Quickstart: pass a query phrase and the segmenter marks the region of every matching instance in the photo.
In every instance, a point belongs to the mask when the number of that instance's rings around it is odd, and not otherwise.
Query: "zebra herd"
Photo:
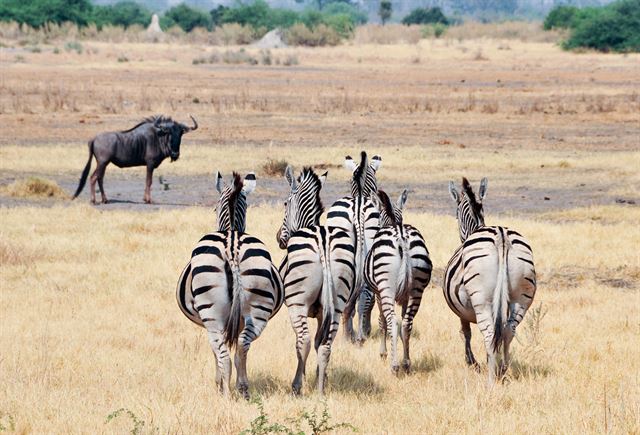
[[[231,378],[231,350],[235,347],[236,388],[243,397],[249,397],[246,361],[250,346],[285,303],[296,338],[297,369],[292,384],[293,394],[301,394],[311,342],[309,318],[316,318],[317,329],[313,342],[317,355],[317,391],[324,393],[332,345],[342,321],[347,339],[364,341],[371,332],[371,313],[376,302],[380,310],[379,323],[381,333],[380,356],[387,357],[387,335],[391,345],[391,369],[395,374],[401,369],[397,353],[398,331],[395,304],[401,307],[400,337],[403,344],[402,368],[408,372],[411,366],[409,345],[414,317],[419,309],[423,293],[431,279],[432,265],[426,244],[419,230],[403,221],[403,212],[408,192],[403,190],[395,205],[384,191],[377,188],[376,174],[383,160],[375,155],[370,161],[363,151],[359,164],[348,156],[344,164],[351,172],[351,195],[337,200],[329,210],[325,225],[319,222],[325,210],[319,195],[328,173],[319,175],[306,166],[296,178],[290,165],[284,172],[289,186],[282,226],[277,230],[278,245],[287,252],[279,268],[275,266],[267,249],[261,241],[245,232],[247,197],[256,187],[256,177],[252,172],[244,178],[234,172],[232,184],[226,184],[218,172],[216,186],[220,195],[217,205],[217,231],[207,234],[200,239],[179,279],[176,294],[179,306],[187,318],[206,329],[216,361],[216,385],[225,396],[229,395]],[[467,364],[479,368],[470,347],[471,332],[470,323],[477,323],[483,335],[488,359],[490,384],[507,369],[509,358],[509,347],[515,331],[533,300],[537,285],[531,248],[520,234],[508,228],[485,226],[482,202],[486,194],[487,180],[483,178],[477,198],[467,179],[463,178],[462,191],[458,193],[452,181],[448,190],[456,203],[461,242],[447,266],[443,287],[445,299],[453,312],[460,318]],[[352,327],[355,310],[359,316],[357,333]]]

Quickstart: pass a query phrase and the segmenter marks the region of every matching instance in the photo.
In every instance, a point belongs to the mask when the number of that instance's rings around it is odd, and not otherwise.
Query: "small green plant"
[[[27,50],[32,53],[41,53],[42,51],[40,47],[36,45],[35,46],[29,47]]]
[[[21,55],[16,55],[14,59],[16,63],[24,63],[25,61],[25,57]]]
[[[298,417],[286,420],[287,422],[293,424],[295,429],[277,422],[271,422],[264,409],[264,405],[261,397],[255,397],[250,402],[256,405],[259,411],[259,415],[250,423],[251,427],[240,432],[241,435],[261,435],[278,433],[282,433],[288,435],[304,435],[308,434],[301,427],[309,427],[309,434],[315,435],[326,434],[341,429],[347,429],[357,433],[357,428],[348,423],[331,423],[331,416],[328,410],[327,403],[323,401],[323,408],[321,414],[316,407],[311,411],[303,410]]]
[[[140,419],[130,410],[126,408],[120,408],[107,416],[105,423],[106,424],[117,418],[122,415],[127,415],[133,424],[133,426],[130,432],[131,435],[140,435],[145,424],[145,421]]]
[[[83,47],[81,43],[77,41],[70,41],[65,44],[65,50],[68,52],[74,51],[78,54],[82,54],[83,50]]]
[[[298,57],[295,55],[288,55],[282,62],[283,65],[286,66],[291,66],[298,65],[299,63]]]
[[[60,54],[61,51],[60,50],[58,47],[55,47],[53,50],[53,54]]]
[[[15,430],[15,422],[13,416],[0,411],[0,432],[8,431],[10,432],[14,432]]]
[[[121,55],[117,58],[117,62],[122,63],[129,62],[129,60],[125,55]]]
[[[271,51],[269,50],[261,50],[260,54],[261,56],[261,63],[264,65],[268,65],[266,66],[272,65],[273,61]]]

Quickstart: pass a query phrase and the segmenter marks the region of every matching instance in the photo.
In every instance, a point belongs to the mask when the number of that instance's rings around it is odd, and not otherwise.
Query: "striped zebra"
[[[283,302],[283,286],[279,275],[264,244],[256,238],[245,233],[246,221],[246,195],[253,191],[257,180],[252,172],[243,179],[234,172],[232,185],[227,185],[217,172],[216,187],[220,195],[216,208],[218,231],[203,236],[193,250],[191,259],[179,278],[176,293],[178,304],[185,316],[198,325],[205,328],[217,363],[216,382],[219,389],[225,396],[229,395],[231,376],[230,348],[236,347],[235,362],[237,373],[236,388],[244,398],[249,399],[246,360],[250,345],[261,333],[269,320],[278,312]]]
[[[394,373],[398,372],[397,344],[398,332],[395,309],[396,302],[402,307],[402,317],[401,338],[404,350],[402,366],[408,373],[411,366],[409,351],[409,342],[415,316],[420,306],[423,293],[431,278],[432,264],[424,239],[418,230],[410,225],[403,224],[402,212],[407,201],[407,190],[403,191],[395,205],[390,200],[386,193],[380,189],[376,202],[380,213],[380,228],[375,237],[371,248],[366,257],[365,272],[365,280],[375,295],[380,309],[379,323],[381,332],[380,355],[385,358],[387,354],[386,339],[388,334],[391,339],[391,368]]]
[[[483,336],[488,358],[489,373],[488,378],[490,385],[494,382],[497,374],[501,347],[504,352],[499,374],[505,373],[509,363],[509,347],[516,329],[532,302],[536,291],[536,279],[532,250],[526,239],[516,231],[501,226],[485,226],[483,204],[487,188],[487,178],[482,178],[477,199],[467,179],[463,177],[461,194],[456,190],[453,181],[449,185],[449,192],[457,204],[457,218],[462,245],[456,250],[446,269],[443,286],[444,295],[449,307],[460,317],[462,334],[465,344],[465,358],[468,365],[478,367],[471,349],[471,334],[470,323],[477,323]]]
[[[304,168],[296,181],[291,168],[287,166],[285,175],[290,187],[290,192],[286,201],[283,223],[277,235],[280,248],[287,251],[280,271],[284,285],[285,299],[293,329],[296,335],[296,349],[298,364],[292,387],[294,394],[300,394],[305,374],[306,362],[310,349],[310,336],[308,324],[308,317],[316,318],[318,324],[314,344],[317,354],[317,389],[321,395],[324,391],[332,343],[338,330],[340,317],[351,294],[355,278],[354,259],[355,235],[351,232],[338,229],[328,232],[325,226],[320,225],[320,218],[324,210],[320,197],[320,191],[328,173],[318,176],[311,168]]]
[[[371,198],[376,195],[377,189],[376,171],[381,167],[381,157],[375,156],[368,162],[367,154],[363,150],[359,165],[349,155],[345,159],[345,167],[352,172],[351,187],[351,196],[344,197],[336,201],[329,210],[327,217],[327,227],[331,231],[355,231],[356,238],[355,265],[356,275],[355,290],[343,313],[344,334],[351,340],[363,341],[369,334],[371,330],[371,324],[370,317],[374,302],[374,295],[368,288],[364,280],[364,264],[367,253],[378,230],[379,214]],[[357,302],[359,321],[357,337],[353,328],[353,319]]]

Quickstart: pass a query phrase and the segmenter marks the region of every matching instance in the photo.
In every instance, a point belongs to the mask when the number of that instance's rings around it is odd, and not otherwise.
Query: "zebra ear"
[[[324,185],[324,181],[325,182],[328,175],[328,171],[324,172],[319,178],[321,185]]]
[[[351,156],[347,156],[346,155],[344,164],[346,168],[352,172],[356,169],[358,165],[356,164]]]
[[[216,173],[216,188],[219,193],[222,193],[225,184],[221,174],[218,170]]]
[[[381,157],[377,155],[376,155],[374,156],[373,156],[370,166],[375,171],[376,171],[381,167],[382,161]]]
[[[405,188],[401,194],[398,199],[396,205],[397,208],[402,211],[404,209],[408,196],[408,192]]]
[[[450,195],[455,202],[458,203],[459,201],[459,195],[455,187],[455,185],[453,181],[450,181],[449,184],[449,191]]]
[[[291,188],[291,190],[293,190],[297,187],[295,177],[293,173],[293,171],[290,165],[288,165],[285,170],[285,177]]]
[[[252,193],[255,189],[256,185],[256,178],[255,173],[251,172],[245,176],[245,177],[242,190],[247,194],[248,194]]]
[[[480,184],[479,193],[480,201],[482,201],[485,197],[486,196],[488,180],[487,177],[483,177]]]

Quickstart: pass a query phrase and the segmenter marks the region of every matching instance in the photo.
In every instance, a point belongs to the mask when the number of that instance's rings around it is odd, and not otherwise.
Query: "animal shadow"
[[[329,384],[332,391],[344,393],[352,393],[360,395],[375,396],[381,395],[384,391],[384,388],[376,382],[375,378],[369,374],[359,372],[347,367],[337,367],[329,373]]]
[[[514,379],[521,380],[519,379],[542,378],[549,376],[553,370],[546,364],[530,364],[523,361],[520,361],[513,358],[510,363],[507,375]]]
[[[416,373],[429,373],[434,372],[444,366],[442,359],[435,355],[431,354],[427,354],[420,357],[420,358],[413,362],[411,368],[411,372]]]
[[[275,394],[288,392],[290,388],[286,382],[270,374],[259,372],[252,375],[250,379],[251,388],[252,392],[264,397],[267,397]]]

